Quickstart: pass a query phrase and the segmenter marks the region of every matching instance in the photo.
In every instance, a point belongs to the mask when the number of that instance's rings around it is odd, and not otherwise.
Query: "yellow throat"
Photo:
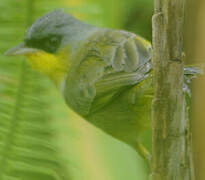
[[[42,51],[24,55],[26,56],[28,61],[32,68],[44,74],[50,78],[56,85],[58,87],[64,78],[67,72],[68,66],[68,59],[67,61],[65,57],[66,57],[65,53],[59,53],[55,55]]]

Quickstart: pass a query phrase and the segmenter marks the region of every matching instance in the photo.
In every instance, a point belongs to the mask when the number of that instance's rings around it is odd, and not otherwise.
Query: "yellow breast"
[[[47,53],[43,51],[39,51],[31,54],[27,54],[26,56],[28,61],[32,68],[48,76],[58,87],[62,80],[63,80],[68,68],[68,62],[65,53],[59,53],[55,55],[48,53]]]

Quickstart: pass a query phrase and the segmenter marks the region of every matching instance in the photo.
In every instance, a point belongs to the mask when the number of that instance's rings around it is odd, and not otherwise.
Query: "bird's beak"
[[[26,47],[25,43],[22,43],[8,50],[3,54],[6,56],[17,56],[26,55],[39,52],[39,50],[37,49]]]

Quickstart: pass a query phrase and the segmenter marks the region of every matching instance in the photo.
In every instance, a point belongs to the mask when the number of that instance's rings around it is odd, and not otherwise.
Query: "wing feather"
[[[123,31],[118,31],[106,29],[101,30],[91,36],[86,43],[81,46],[82,51],[79,51],[74,59],[74,63],[70,66],[71,71],[68,73],[63,93],[67,103],[76,111],[81,115],[86,116],[96,108],[95,106],[96,102],[102,107],[118,94],[124,89],[138,83],[147,77],[149,72],[152,67],[151,62],[151,54],[149,45],[143,45],[143,41],[140,42],[136,35]],[[82,56],[79,58],[79,53]]]

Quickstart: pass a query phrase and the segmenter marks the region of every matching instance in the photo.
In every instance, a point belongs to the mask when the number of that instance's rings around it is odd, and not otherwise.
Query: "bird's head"
[[[68,58],[67,60],[67,55],[69,47],[66,43],[68,37],[67,30],[68,26],[72,26],[73,22],[74,24],[76,19],[60,10],[55,11],[51,12],[36,20],[27,31],[24,38],[24,41],[18,45],[8,50],[5,55],[9,56],[13,56],[22,55],[27,57],[27,59],[33,68],[45,74],[55,81],[58,81],[59,77],[57,76],[62,76],[65,72],[67,68]]]

